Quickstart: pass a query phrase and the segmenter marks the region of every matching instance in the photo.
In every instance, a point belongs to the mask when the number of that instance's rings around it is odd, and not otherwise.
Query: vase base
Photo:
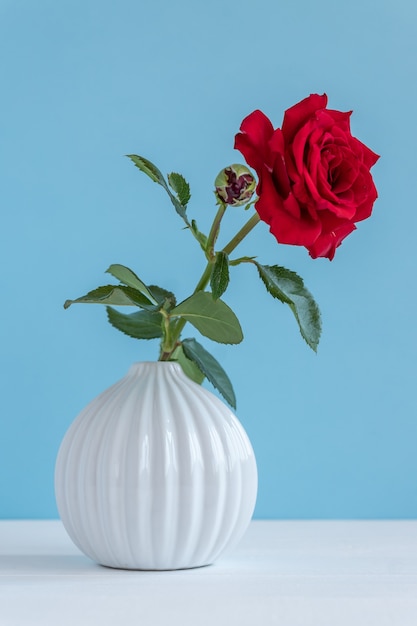
[[[210,563],[199,565],[194,565],[178,567],[163,567],[159,568],[137,567],[119,566],[113,565],[108,565],[100,563],[96,563],[101,567],[109,569],[122,570],[126,571],[149,572],[173,572],[178,571],[195,569],[199,569],[212,566],[214,563]]]

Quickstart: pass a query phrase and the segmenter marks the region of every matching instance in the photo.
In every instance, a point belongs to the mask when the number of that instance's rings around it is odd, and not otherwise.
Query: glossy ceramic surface
[[[248,526],[255,505],[257,486],[257,471],[253,450],[245,431],[230,409],[211,393],[190,380],[176,363],[151,362],[134,364],[125,377],[100,395],[83,410],[67,432],[57,458],[55,480],[57,504],[62,521],[74,543],[87,555],[101,564],[113,567],[133,569],[175,569],[201,566],[214,562],[223,551],[237,543]]]

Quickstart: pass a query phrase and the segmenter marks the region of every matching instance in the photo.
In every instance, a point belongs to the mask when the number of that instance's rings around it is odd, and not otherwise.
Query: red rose
[[[351,134],[349,120],[351,112],[343,112],[326,109],[327,95],[314,94],[285,111],[282,129],[274,129],[271,122],[259,109],[245,118],[235,139],[235,146],[244,156],[248,164],[256,170],[259,180],[257,188],[258,200],[255,207],[261,219],[270,226],[270,230],[280,243],[305,246],[313,258],[321,257],[334,258],[335,250],[346,236],[356,228],[355,223],[370,216],[377,193],[370,171],[379,157]]]

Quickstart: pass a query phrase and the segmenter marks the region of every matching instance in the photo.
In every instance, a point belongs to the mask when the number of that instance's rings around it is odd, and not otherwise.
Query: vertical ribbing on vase
[[[177,437],[175,443],[179,465],[177,479],[179,483],[175,525],[176,529],[175,551],[173,561],[173,567],[183,567],[188,563],[193,563],[192,555],[195,550],[195,545],[199,539],[202,522],[202,504],[205,486],[203,478],[204,470],[204,459],[201,454],[200,442],[195,434],[195,415],[192,403],[187,395],[186,391],[174,371],[171,377],[171,405],[177,428]]]
[[[189,396],[187,406],[191,414],[191,429],[196,435],[195,439],[199,442],[201,461],[204,468],[204,477],[200,484],[202,496],[197,517],[198,523],[190,524],[187,559],[191,563],[210,562],[220,540],[223,544],[222,537],[224,530],[229,535],[229,529],[224,529],[224,524],[228,525],[228,521],[225,517],[226,504],[236,486],[229,471],[228,465],[229,445],[222,432],[227,423],[218,425],[223,416],[216,415],[217,411],[213,409],[213,397],[200,387],[195,386],[192,382],[180,380],[180,388],[175,396],[179,397],[180,389],[184,395],[184,388],[188,390]],[[212,501],[212,492],[216,493],[216,500]]]
[[[214,561],[228,543],[236,528],[237,521],[241,512],[242,494],[242,482],[241,459],[240,451],[236,441],[236,434],[233,428],[232,422],[224,422],[223,429],[220,424],[216,424],[217,429],[221,436],[227,470],[226,474],[227,482],[227,496],[224,501],[224,505],[219,516],[219,528],[223,530],[218,534],[216,543],[212,546],[212,558]],[[213,412],[213,421],[222,417]]]
[[[81,413],[67,433],[58,455],[56,484],[58,507],[65,526],[75,543],[88,555],[102,564],[118,567],[144,569],[172,569],[202,565],[212,562],[222,550],[244,531],[252,515],[256,494],[256,466],[250,442],[236,418],[214,395],[187,379],[178,365],[170,363],[145,363],[133,365],[127,376],[99,396]]]
[[[144,364],[141,370],[142,377],[138,377],[135,408],[135,417],[138,421],[139,453],[139,470],[136,478],[135,499],[135,506],[137,518],[136,553],[136,562],[142,563],[144,567],[150,567],[153,562],[155,549],[153,540],[152,517],[153,504],[152,499],[152,475],[153,453],[151,441],[152,437],[154,387]]]
[[[163,443],[163,455],[164,477],[163,499],[161,511],[161,521],[160,554],[155,563],[156,568],[162,567],[161,555],[164,554],[164,561],[171,564],[175,561],[175,547],[177,543],[177,533],[178,505],[182,499],[179,491],[178,468],[178,458],[182,451],[178,449],[178,439],[175,425],[178,421],[174,408],[175,396],[172,385],[172,377],[168,368],[163,368],[154,371],[157,379],[155,410],[160,426]]]
[[[132,557],[129,566],[133,568],[136,563],[144,559],[145,555],[149,551],[151,543],[150,538],[147,532],[149,503],[150,494],[147,485],[150,473],[149,468],[149,431],[152,418],[150,411],[143,411],[147,388],[138,376],[135,388],[131,420],[135,423],[135,435],[126,460],[126,469],[130,474],[129,481],[131,486],[129,502],[129,512],[126,523],[129,528],[132,551]],[[142,519],[144,512],[146,517],[145,524]]]
[[[91,404],[78,418],[71,432],[71,449],[66,459],[67,479],[65,496],[69,507],[72,511],[72,531],[75,535],[76,543],[83,546],[84,551],[92,558],[96,558],[96,553],[92,544],[95,534],[90,516],[90,508],[93,503],[89,500],[88,487],[89,473],[88,461],[93,458],[90,449],[93,444],[98,445],[101,441],[101,433],[105,420],[97,420],[97,414]]]
[[[123,406],[123,413],[120,414],[119,421],[123,423],[125,430],[125,436],[120,453],[118,483],[116,492],[117,498],[117,508],[119,512],[119,530],[121,546],[118,557],[120,567],[129,567],[130,564],[135,562],[134,547],[134,543],[135,539],[133,530],[136,526],[137,517],[133,499],[131,495],[132,489],[132,481],[137,470],[137,420],[134,419],[135,411],[135,400],[134,393],[130,389],[130,393]],[[113,532],[117,532],[116,528]]]
[[[224,513],[230,493],[234,487],[230,471],[228,455],[228,442],[224,442],[223,429],[227,427],[223,416],[221,416],[221,425],[218,429],[217,408],[213,403],[211,397],[205,394],[205,390],[201,389],[199,395],[200,409],[196,419],[203,443],[203,449],[206,459],[206,467],[210,471],[206,471],[205,509],[211,513],[205,517],[205,525],[202,529],[199,551],[195,558],[207,562],[212,562],[219,540],[229,524],[229,520],[225,518]]]
[[[100,554],[100,560],[105,564],[113,562],[117,554],[114,543],[114,538],[109,531],[111,527],[113,512],[110,504],[108,486],[112,479],[112,462],[111,453],[114,446],[115,427],[120,407],[120,401],[127,386],[126,381],[121,381],[101,395],[90,420],[89,436],[85,438],[80,453],[80,462],[77,469],[80,481],[87,479],[84,485],[84,497],[79,504],[81,521],[84,533],[89,539],[89,549],[96,559]],[[83,478],[82,468],[83,462],[90,470]]]
[[[121,566],[125,558],[124,552],[125,546],[120,532],[123,527],[124,507],[120,505],[120,487],[123,483],[123,478],[120,474],[127,433],[129,425],[126,421],[126,407],[131,391],[130,386],[126,380],[123,385],[119,385],[112,402],[111,402],[106,416],[106,426],[100,446],[97,450],[96,461],[96,474],[99,512],[97,526],[104,540],[108,557],[104,564],[113,564]]]
[[[150,458],[149,469],[149,480],[150,502],[147,513],[147,526],[150,530],[150,553],[146,562],[148,569],[157,569],[156,563],[158,562],[159,550],[161,543],[161,517],[163,510],[161,512],[161,493],[160,486],[163,485],[164,467],[163,448],[164,444],[159,435],[161,427],[160,420],[160,416],[157,410],[157,371],[149,366],[147,374],[147,384],[151,393],[149,395],[149,412],[151,419],[149,433]]]
[[[256,466],[251,445],[247,436],[234,414],[218,399],[203,388],[199,387],[195,392],[199,399],[199,411],[196,417],[197,423],[205,426],[199,436],[201,441],[218,443],[216,447],[208,447],[204,453],[209,462],[217,459],[219,469],[223,467],[224,471],[224,489],[219,489],[217,507],[217,528],[211,524],[206,524],[212,531],[211,542],[206,548],[206,558],[200,553],[199,558],[208,561],[215,560],[218,556],[229,543],[234,541],[233,534],[238,533],[237,541],[246,529],[255,505],[256,495],[256,487],[253,491],[252,497],[245,497],[243,490],[243,469],[246,476],[253,485],[257,486],[257,477]],[[216,435],[209,438],[204,435],[207,427]],[[201,545],[205,545],[202,532]],[[188,385],[193,385],[192,381],[187,381]],[[216,448],[219,454],[216,456]]]

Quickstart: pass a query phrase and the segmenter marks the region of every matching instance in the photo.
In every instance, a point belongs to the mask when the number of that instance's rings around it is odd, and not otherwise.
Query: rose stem
[[[226,245],[222,251],[229,255],[241,242],[257,224],[260,220],[258,213],[254,213],[252,216],[236,234]],[[175,348],[186,322],[185,318],[181,318],[177,323],[171,337],[171,349],[162,352],[158,360],[169,360],[172,353]],[[221,205],[212,226],[208,239],[208,243],[213,246],[218,234],[220,222],[225,210],[224,205]],[[213,259],[209,259],[205,269],[193,292],[194,293],[204,289],[209,282],[212,270]]]

